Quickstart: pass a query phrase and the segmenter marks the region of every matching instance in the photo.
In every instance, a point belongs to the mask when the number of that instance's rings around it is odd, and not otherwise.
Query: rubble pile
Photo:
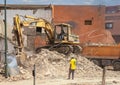
[[[70,58],[74,56],[77,60],[77,68],[75,74],[76,77],[95,77],[102,76],[102,69],[84,57],[82,57],[79,55],[72,54],[68,55],[67,56],[59,53],[55,51],[50,51],[46,49],[42,49],[40,53],[38,54],[33,54],[29,56],[27,56],[27,58],[25,62],[24,62],[22,66],[19,66],[19,73],[21,74],[14,76],[12,76],[8,79],[11,81],[22,80],[29,79],[33,77],[32,74],[32,72],[35,64],[36,70],[35,68],[36,76],[36,77],[41,79],[50,78],[67,78],[68,76],[69,66],[69,62]]]
[[[94,62],[89,61],[88,59],[84,57],[78,56],[77,61],[78,65],[77,63],[77,72],[76,70],[77,74],[81,75],[79,76],[88,77],[99,77],[100,76],[101,78],[102,74],[102,68],[101,68],[93,63]]]
[[[94,76],[92,77],[96,76],[94,77],[98,76],[102,76],[101,71],[102,73],[102,69],[93,63],[89,61],[89,60],[84,57],[82,57],[79,55],[71,54],[66,56],[55,51],[50,51],[45,49],[41,49],[43,50],[38,54],[35,54],[31,56],[29,56],[24,64],[24,68],[30,72],[32,72],[34,64],[35,64],[36,68],[36,76],[40,78],[49,78],[47,77],[52,78],[60,78],[62,77],[67,78],[68,75],[69,63],[70,58],[73,56],[77,59],[77,65],[76,76],[79,77],[83,76],[87,77],[85,76],[91,76],[89,77]]]

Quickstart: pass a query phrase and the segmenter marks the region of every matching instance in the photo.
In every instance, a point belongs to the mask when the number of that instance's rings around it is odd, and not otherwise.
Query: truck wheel
[[[118,61],[116,62],[114,62],[113,66],[115,71],[120,71],[120,62]]]

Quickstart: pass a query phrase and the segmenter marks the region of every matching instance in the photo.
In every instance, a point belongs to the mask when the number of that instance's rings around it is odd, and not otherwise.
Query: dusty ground
[[[90,77],[92,78],[86,77],[82,77],[80,78],[76,78],[73,80],[67,80],[66,78],[62,78],[48,79],[41,79],[37,78],[35,82],[36,85],[102,85],[102,79],[100,77],[94,78]],[[33,78],[26,80],[12,81],[7,81],[7,80],[0,82],[0,85],[35,85],[33,83],[33,81],[34,83]],[[109,77],[107,78],[106,79],[106,85],[120,85],[120,77],[112,78],[113,77]]]
[[[32,72],[34,63],[36,66],[36,85],[102,85],[102,68],[99,67],[92,62],[87,59],[86,58],[79,55],[69,54],[71,55],[66,56],[62,54],[59,54],[59,53],[46,50],[42,50],[39,54],[35,54],[29,53],[29,55],[27,55],[27,58],[25,62],[23,62],[23,65],[18,65],[19,70],[19,74],[11,75],[12,76],[6,79],[2,76],[0,74],[0,85],[34,85],[33,83],[33,79]],[[111,71],[107,70],[106,73],[106,85],[120,85],[120,71]],[[68,71],[69,65],[69,60],[72,56],[76,57],[77,61],[77,68],[75,74],[75,79],[73,80],[67,80]]]

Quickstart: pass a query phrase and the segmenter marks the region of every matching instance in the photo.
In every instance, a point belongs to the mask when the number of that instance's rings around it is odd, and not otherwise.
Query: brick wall
[[[105,17],[105,23],[111,23],[112,24],[112,28],[110,29],[106,29],[109,30],[111,32],[117,44],[118,43],[120,42],[120,36],[119,38],[120,34],[120,5],[117,6],[110,6],[106,7],[106,11],[105,14],[106,12]]]
[[[73,27],[72,31],[76,34],[78,34],[80,37],[80,42],[83,43],[90,42],[88,41],[92,42],[99,43],[97,42],[106,43],[114,43],[114,41],[110,33],[111,32],[106,31],[105,26],[105,6],[78,6],[80,5],[76,6],[72,5],[73,6],[67,5],[55,5],[53,10],[54,16],[53,20],[55,24],[56,23],[60,23],[65,22],[71,24]],[[85,25],[85,20],[89,20],[93,22],[92,23],[91,25]]]

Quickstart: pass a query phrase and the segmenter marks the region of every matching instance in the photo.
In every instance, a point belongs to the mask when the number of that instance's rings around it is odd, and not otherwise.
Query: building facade
[[[118,6],[112,6],[106,7],[105,16],[105,26],[107,30],[111,31],[113,37],[118,44],[120,41],[120,5]]]
[[[89,42],[98,43],[115,43],[112,37],[110,32],[109,31],[105,29],[105,24],[104,26],[105,20],[105,6],[98,6],[100,5],[94,6],[84,5],[82,6],[78,5],[75,6],[71,5],[73,6],[67,5],[55,5],[54,8],[54,20],[53,18],[54,23],[59,23],[63,22],[71,24],[73,26],[73,30],[72,31],[76,34],[80,36],[80,42],[83,43]]]
[[[80,36],[79,38],[81,43],[93,42],[94,43],[115,43],[113,38],[112,37],[110,31],[112,30],[105,29],[105,24],[104,26],[105,20],[105,6],[101,6],[97,5],[96,6],[82,5],[52,5],[54,6],[46,5],[7,5],[7,34],[10,39],[12,39],[13,33],[12,35],[13,21],[13,17],[17,14],[24,16],[25,15],[29,15],[35,17],[39,17],[43,18],[52,23],[67,23],[71,25],[73,27],[72,30],[73,33],[78,35]],[[37,34],[37,30],[33,29],[24,29],[23,31],[24,47],[25,47],[30,50],[36,49],[38,47],[42,46],[46,44],[46,38],[45,33],[41,33],[40,35]],[[0,34],[4,35],[4,6],[2,5],[0,5]]]

